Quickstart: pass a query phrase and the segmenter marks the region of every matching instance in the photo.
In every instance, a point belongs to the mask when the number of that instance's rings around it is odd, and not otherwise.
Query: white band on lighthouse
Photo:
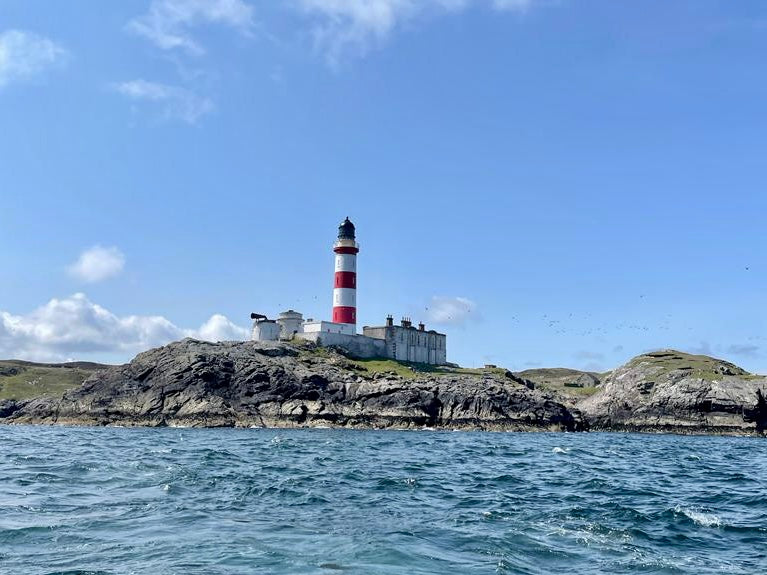
[[[334,307],[356,307],[356,290],[348,288],[335,288],[333,291],[333,303]]]
[[[335,261],[335,271],[337,272],[341,271],[346,272],[356,272],[356,254],[350,254],[340,253],[336,254]]]

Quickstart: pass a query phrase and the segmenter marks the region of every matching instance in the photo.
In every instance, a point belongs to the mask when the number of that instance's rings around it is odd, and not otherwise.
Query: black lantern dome
[[[355,240],[355,227],[353,223],[352,223],[347,216],[344,221],[339,225],[338,239],[348,239]]]

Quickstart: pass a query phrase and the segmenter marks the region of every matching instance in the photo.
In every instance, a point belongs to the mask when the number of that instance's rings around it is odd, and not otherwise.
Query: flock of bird
[[[584,329],[569,327],[575,323],[581,324],[590,322],[593,317],[590,313],[579,316],[573,313],[569,313],[567,319],[555,319],[547,314],[540,315],[540,322],[556,335],[574,334],[581,337],[613,334],[617,332],[635,332],[668,331],[672,330],[672,314],[667,314],[660,325],[652,326],[644,324],[627,322],[620,322],[610,325],[592,326]],[[520,317],[513,315],[508,318],[511,323],[520,324]],[[424,310],[427,315],[431,309],[425,305]],[[472,308],[466,308],[465,313],[472,313]],[[645,299],[645,294],[639,294],[639,299]],[[687,325],[687,331],[693,331],[693,327]],[[448,321],[452,321],[454,316],[447,316]],[[745,266],[745,271],[750,271],[750,266]],[[312,300],[318,300],[318,296],[314,295]],[[278,302],[278,307],[282,309],[282,304]],[[299,297],[297,303],[302,302]]]

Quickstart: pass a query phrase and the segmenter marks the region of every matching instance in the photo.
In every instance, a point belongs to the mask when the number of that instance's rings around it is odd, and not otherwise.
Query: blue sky
[[[380,324],[388,313],[410,316],[448,334],[448,357],[467,366],[491,362],[517,369],[543,365],[607,370],[648,349],[671,347],[721,356],[754,371],[767,372],[764,256],[767,164],[767,76],[767,4],[756,1],[422,0],[135,0],[94,4],[90,1],[0,0],[0,357],[126,361],[138,350],[186,335],[215,339],[244,336],[252,310],[272,314],[290,306],[316,318],[330,318],[333,263],[331,247],[339,220],[348,215],[357,225],[360,244],[358,306],[360,324]]]

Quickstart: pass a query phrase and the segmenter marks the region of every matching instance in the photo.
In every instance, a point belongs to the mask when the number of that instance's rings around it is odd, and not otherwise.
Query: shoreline
[[[588,435],[593,434],[621,434],[658,435],[687,437],[691,436],[708,437],[743,437],[761,439],[767,439],[767,433],[717,429],[712,430],[684,428],[680,427],[659,429],[655,428],[623,426],[612,428],[599,427],[576,431],[540,427],[516,428],[500,426],[398,426],[338,425],[248,425],[244,424],[224,425],[187,425],[175,423],[163,424],[110,422],[106,423],[69,421],[63,422],[23,421],[0,421],[0,427],[48,427],[106,429],[195,429],[204,430],[225,429],[242,430],[246,429],[261,430],[334,430],[367,431],[418,432],[512,433],[524,434],[535,433]]]

